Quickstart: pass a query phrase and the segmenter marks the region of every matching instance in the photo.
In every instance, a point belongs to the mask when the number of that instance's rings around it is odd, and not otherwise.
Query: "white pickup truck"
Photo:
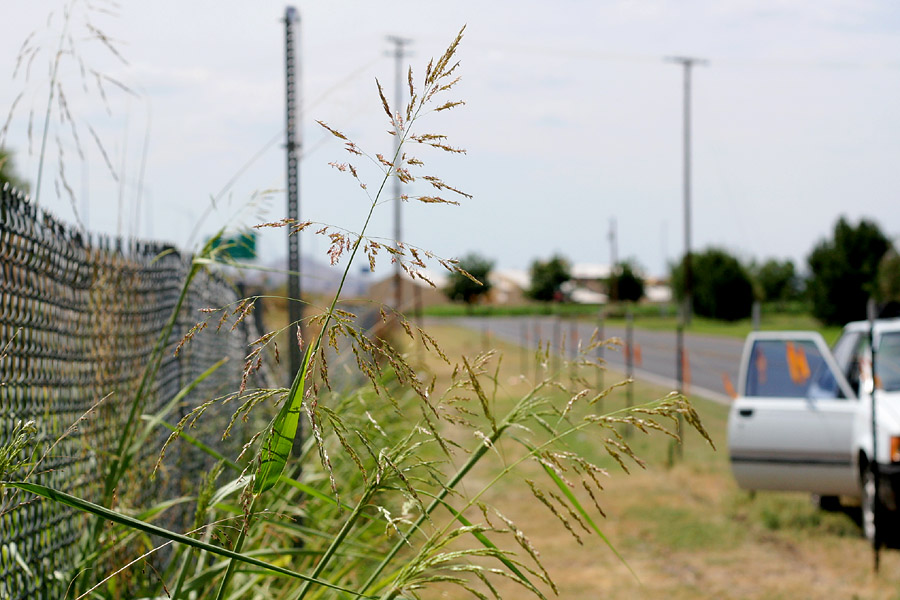
[[[733,475],[741,488],[749,490],[789,490],[810,492],[829,504],[836,504],[841,496],[860,499],[864,534],[872,541],[892,537],[900,498],[900,319],[874,320],[875,375],[873,379],[869,321],[847,324],[841,337],[831,351],[819,334],[812,332],[756,332],[749,335],[744,346],[737,397],[729,411],[728,444]],[[873,393],[875,412],[875,446],[873,450]]]

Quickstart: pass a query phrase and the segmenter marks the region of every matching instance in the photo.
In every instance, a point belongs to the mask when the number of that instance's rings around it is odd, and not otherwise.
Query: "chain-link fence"
[[[105,474],[154,347],[173,311],[190,267],[190,259],[169,246],[89,237],[39,210],[20,194],[5,186],[0,193],[0,445],[8,444],[17,421],[35,420],[37,457],[48,452],[30,479],[92,501],[99,500]],[[63,597],[86,520],[72,508],[8,491],[0,501],[0,599],[55,599]],[[256,337],[252,319],[245,319],[237,329],[211,327],[197,335],[176,358],[171,350],[190,327],[202,317],[199,308],[220,306],[238,299],[237,292],[220,277],[204,272],[194,279],[159,368],[137,413],[154,414],[201,373],[225,356],[229,361],[194,389],[170,420],[175,421],[198,402],[233,391],[239,386],[248,342]],[[187,444],[179,444],[167,453],[166,468],[154,482],[148,476],[167,431],[161,429],[115,492],[120,504],[144,504],[192,492],[210,460]],[[243,442],[239,433],[226,450],[218,439],[231,414],[204,418],[200,428],[189,433],[231,454]],[[166,526],[185,527],[190,508],[169,515]]]

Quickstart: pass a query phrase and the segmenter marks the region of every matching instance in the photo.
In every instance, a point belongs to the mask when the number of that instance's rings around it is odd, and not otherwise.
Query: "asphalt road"
[[[743,340],[690,334],[685,334],[685,346],[687,354],[687,392],[725,404],[730,404],[729,385],[736,387]],[[537,340],[550,343],[554,349],[565,340],[567,354],[573,355],[578,341],[586,342],[597,328],[599,323],[560,319],[556,317],[460,317],[451,320],[456,324],[514,343],[532,348],[537,348]],[[671,332],[646,331],[635,328],[633,335],[635,354],[634,377],[676,390],[676,335]],[[624,328],[605,327],[601,335],[605,338],[620,338],[624,344],[617,350],[606,348],[601,356],[613,370],[625,372],[624,343],[627,337]]]

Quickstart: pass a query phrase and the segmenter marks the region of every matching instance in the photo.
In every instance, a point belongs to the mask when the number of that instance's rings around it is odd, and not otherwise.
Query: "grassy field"
[[[761,318],[760,329],[766,331],[811,330],[820,332],[829,345],[836,341],[841,331],[841,326],[825,326],[808,314],[776,314],[767,315]],[[692,324],[685,330],[697,334],[732,337],[742,339],[753,330],[753,325],[750,319],[728,322],[698,317],[694,317]],[[672,331],[676,329],[678,322],[677,318],[673,316],[663,316],[644,315],[635,317],[634,321],[635,327],[649,330]],[[611,318],[605,322],[610,325],[625,327],[625,318]]]
[[[440,317],[471,316],[534,316],[543,315],[584,316],[589,317],[598,315],[600,305],[595,305],[562,303],[564,304],[531,302],[526,304],[512,305],[498,305],[488,304],[467,306],[463,303],[450,303],[428,306],[423,309],[423,316]]]
[[[542,504],[535,502],[522,480],[508,480],[491,489],[486,498],[521,525],[539,551],[563,598],[774,599],[821,598],[900,599],[900,553],[896,550],[883,550],[881,574],[873,574],[871,551],[860,535],[855,508],[829,513],[815,509],[807,495],[763,492],[753,496],[736,488],[729,471],[725,440],[726,408],[697,398],[695,404],[718,449],[714,451],[693,431],[686,436],[681,460],[673,453],[673,446],[665,436],[636,434],[631,439],[636,452],[649,463],[646,469],[632,468],[632,475],[623,474],[598,448],[596,433],[584,433],[570,441],[574,449],[585,452],[610,471],[610,479],[599,501],[607,516],[598,520],[601,528],[625,562],[594,535],[581,535],[584,545],[579,545]],[[518,375],[524,356],[520,349],[451,326],[431,330],[451,357],[464,353],[472,355],[490,344],[507,355],[500,372],[500,397],[512,398],[528,388]],[[632,390],[635,403],[660,397],[669,391],[637,383]],[[479,474],[484,482],[510,457],[499,448],[494,464]],[[423,597],[451,599],[469,597],[448,586]],[[524,597],[522,590],[512,583],[498,586],[506,599]],[[604,410],[616,409],[626,401],[622,389],[606,400]],[[604,377],[608,385],[622,376],[608,371]],[[539,467],[525,476],[540,477]]]
[[[531,316],[552,315],[596,321],[602,308],[597,305],[559,304],[540,304],[536,303],[513,306],[478,305],[471,307],[458,303],[427,307],[423,313],[427,316],[445,317],[464,316]],[[828,344],[832,344],[840,334],[841,328],[836,326],[824,326],[807,312],[797,310],[781,312],[774,310],[763,310],[760,325],[761,330],[812,330],[820,332]],[[632,308],[635,327],[648,330],[665,331],[675,331],[678,321],[674,307],[667,305],[657,306],[639,305]],[[727,322],[695,316],[687,331],[697,334],[743,338],[754,329],[751,319]],[[626,306],[609,306],[604,308],[606,316],[605,323],[611,326],[624,327]]]

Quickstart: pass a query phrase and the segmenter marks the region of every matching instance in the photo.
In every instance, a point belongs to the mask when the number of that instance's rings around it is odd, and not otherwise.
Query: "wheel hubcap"
[[[875,535],[875,484],[874,477],[870,470],[864,474],[863,486],[862,513],[863,528],[866,538],[870,540],[874,539]]]

